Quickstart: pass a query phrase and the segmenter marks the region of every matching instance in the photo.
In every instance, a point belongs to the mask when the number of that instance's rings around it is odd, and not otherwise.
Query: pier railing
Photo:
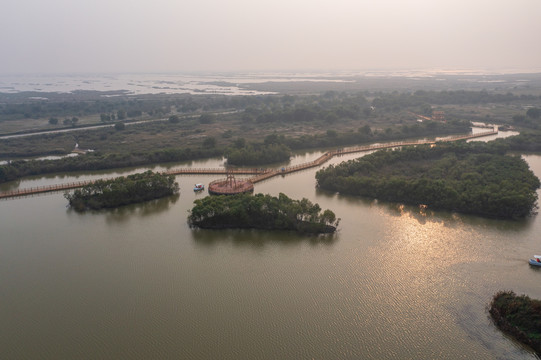
[[[88,180],[86,181],[81,181],[62,184],[58,184],[26,188],[14,190],[9,191],[0,193],[0,199],[5,198],[17,197],[41,193],[60,191],[68,190],[82,187],[91,184],[96,180]]]
[[[176,168],[164,171],[163,173],[175,175],[190,174],[249,174],[259,174],[269,170],[268,169],[256,168],[194,168]]]

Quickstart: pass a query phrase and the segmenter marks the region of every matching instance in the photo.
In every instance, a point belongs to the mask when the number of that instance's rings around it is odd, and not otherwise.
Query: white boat
[[[534,255],[534,257],[533,259],[529,259],[529,264],[535,266],[540,266],[541,268],[541,255]]]
[[[204,190],[204,184],[195,184],[194,187],[193,191],[194,190],[196,192]]]

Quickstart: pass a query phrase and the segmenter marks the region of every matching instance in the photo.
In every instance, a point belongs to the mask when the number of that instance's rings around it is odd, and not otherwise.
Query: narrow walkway
[[[370,151],[403,146],[407,146],[425,144],[435,144],[437,140],[418,140],[416,141],[411,141],[376,144],[364,146],[350,147],[335,150],[324,153],[323,155],[313,161],[293,166],[283,168],[279,170],[269,170],[262,174],[254,176],[248,180],[255,184],[256,183],[278,175],[290,173],[310,168],[319,166],[326,162],[335,156],[359,152]],[[475,134],[453,136],[438,140],[439,141],[455,141],[493,135],[497,134],[498,130],[494,130]]]
[[[278,175],[283,175],[322,165],[334,156],[396,147],[426,144],[433,144],[437,142],[436,140],[419,140],[417,141],[411,141],[376,144],[364,146],[350,147],[329,151],[313,161],[293,166],[285,167],[278,170],[272,169],[253,168],[247,169],[234,169],[216,168],[212,169],[196,168],[181,168],[173,169],[163,172],[166,174],[178,175],[189,174],[240,174],[255,175],[247,180],[254,184],[263,181]],[[85,186],[92,183],[97,180],[83,181],[68,183],[21,189],[0,193],[0,199],[12,198],[42,193],[68,190]],[[454,141],[488,136],[497,134],[499,130],[495,129],[490,131],[474,134],[454,136],[441,139],[437,141]]]
[[[169,170],[162,172],[165,174],[179,175],[188,174],[222,174],[220,175],[229,174],[246,174],[250,175],[262,173],[269,170],[266,169],[256,168],[251,168],[241,169],[243,168],[236,169],[214,168],[215,169],[209,168],[178,168]]]

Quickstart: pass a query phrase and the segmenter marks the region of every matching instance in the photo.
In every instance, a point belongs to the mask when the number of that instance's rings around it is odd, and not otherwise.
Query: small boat
[[[204,189],[204,184],[195,184],[194,187],[194,189],[192,189],[196,192],[205,190]]]
[[[534,257],[533,259],[529,259],[529,264],[535,266],[540,266],[541,268],[541,255],[534,255]]]

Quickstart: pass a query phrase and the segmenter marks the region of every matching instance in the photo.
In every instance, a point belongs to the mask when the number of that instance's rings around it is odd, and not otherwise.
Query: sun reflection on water
[[[459,244],[455,242],[465,238],[475,238],[475,230],[464,225],[459,215],[449,213],[444,216],[439,212],[437,216],[424,207],[414,208],[397,205],[395,209],[395,216],[390,217],[386,229],[387,236],[392,242],[389,246],[389,256],[400,260],[400,263],[407,263],[410,268],[419,270],[432,268],[437,262],[437,268],[447,267],[461,262],[478,261],[478,257],[464,248],[463,244]],[[471,232],[469,236],[464,232]]]
[[[484,252],[477,247],[475,228],[463,223],[462,218],[455,214],[434,214],[430,210],[397,205],[390,211],[386,211],[385,244],[386,251],[379,254],[388,257],[380,261],[385,265],[377,274],[378,282],[385,284],[389,291],[398,295],[404,303],[394,309],[402,313],[409,313],[414,309],[422,312],[422,308],[430,308],[437,303],[441,304],[452,300],[453,293],[460,289],[464,290],[469,287],[468,274],[463,270],[467,264],[487,261],[480,254]]]
[[[416,343],[416,352],[429,353],[440,340],[448,338],[449,334],[461,332],[456,323],[461,323],[459,310],[462,306],[459,294],[470,293],[473,286],[468,269],[473,262],[485,261],[480,254],[485,253],[480,241],[475,241],[479,236],[479,225],[470,223],[464,216],[451,213],[433,212],[428,208],[421,208],[385,203],[373,203],[371,209],[379,214],[379,219],[371,219],[381,227],[378,237],[369,247],[368,253],[360,252],[351,254],[360,270],[356,273],[358,282],[357,293],[351,296],[359,300],[359,326],[372,332],[381,331],[381,336],[392,336],[392,338],[380,340],[389,348],[398,351],[405,344]]]

